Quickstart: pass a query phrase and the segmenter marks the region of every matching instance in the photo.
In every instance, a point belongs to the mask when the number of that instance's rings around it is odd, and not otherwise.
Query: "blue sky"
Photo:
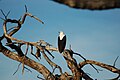
[[[44,25],[33,19],[29,17],[28,16],[25,22],[25,23],[21,29],[14,37],[15,37],[22,40],[29,41],[37,41],[41,39],[46,41],[50,43],[54,46],[57,47],[57,40],[58,32],[60,31],[64,31],[64,32],[67,36],[67,44],[66,48],[69,48],[70,43],[71,44],[74,51],[79,53],[88,59],[90,59],[98,61],[112,65],[116,57],[120,55],[120,36],[119,38],[120,30],[120,9],[115,9],[99,11],[82,10],[78,9],[73,9],[68,7],[64,5],[59,4],[49,0],[20,0],[0,0],[0,9],[5,10],[3,11],[7,13],[10,9],[11,13],[9,14],[9,18],[18,19],[23,15],[25,11],[24,6],[26,4],[28,8],[28,12],[29,12],[41,19],[45,24]],[[14,76],[12,75],[15,71],[16,70],[19,63],[10,59],[6,57],[2,54],[0,54],[0,79],[3,80],[29,80],[38,79],[35,77],[39,74],[37,72],[33,70],[32,73],[26,71],[22,76],[21,71],[21,67],[19,70]],[[117,75],[103,69],[103,71],[98,74],[91,66],[87,65],[84,69],[85,71],[91,75],[91,77],[97,78],[98,80],[112,78],[116,76],[118,76]],[[53,51],[53,55],[56,57],[53,60],[55,63],[65,68],[62,70],[70,73],[69,68],[68,70],[65,61],[61,55]],[[46,67],[52,69],[42,57],[40,63],[45,64]],[[0,34],[1,36],[3,31],[2,28],[2,24],[3,22],[0,18]],[[116,67],[120,68],[120,60],[119,58],[116,64]],[[78,63],[82,61],[82,59],[76,56],[73,56],[77,59]],[[29,56],[30,57],[37,61],[35,58],[28,54]],[[3,16],[0,12],[0,17],[4,17]],[[96,67],[100,69],[102,68],[98,67]],[[56,70],[57,74],[58,70]]]

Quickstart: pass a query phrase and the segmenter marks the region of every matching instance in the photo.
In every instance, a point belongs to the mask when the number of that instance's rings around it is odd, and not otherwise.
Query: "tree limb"
[[[91,60],[87,60],[79,63],[79,67],[81,67],[81,68],[85,66],[87,64],[93,64],[108,70],[114,73],[116,73],[120,75],[120,69],[118,69],[114,66],[113,66],[99,62]]]
[[[103,10],[107,9],[120,8],[120,0],[52,0],[54,1],[68,6],[74,8],[79,9],[83,9],[96,10]]]
[[[67,64],[73,75],[73,80],[81,80],[82,78],[82,77],[86,80],[94,80],[88,76],[82,69],[83,68],[79,68],[77,65],[77,61],[71,56],[73,53],[73,51],[69,50],[65,50],[63,53],[63,57],[64,57],[67,63]]]
[[[50,44],[44,41],[45,40],[40,40],[37,42],[30,42],[22,40],[15,38],[11,36],[16,33],[22,26],[22,24],[24,24],[26,17],[29,16],[37,20],[42,23],[44,23],[41,20],[31,14],[26,11],[28,11],[26,6],[25,5],[26,12],[23,16],[23,17],[18,20],[14,19],[7,19],[7,17],[10,12],[6,13],[8,14],[6,16],[3,11],[1,11],[5,18],[3,25],[3,29],[4,33],[3,36],[0,37],[0,52],[1,52],[6,56],[21,63],[23,63],[23,72],[24,70],[24,65],[26,65],[34,69],[39,72],[39,73],[43,75],[43,77],[47,80],[65,80],[63,79],[72,80],[81,80],[83,77],[86,80],[93,80],[90,76],[85,73],[82,69],[85,65],[89,64],[94,68],[97,70],[93,65],[93,64],[99,66],[108,70],[114,73],[115,73],[119,74],[118,79],[120,76],[120,70],[115,67],[116,60],[117,62],[118,56],[114,62],[114,66],[113,66],[99,62],[91,60],[88,60],[81,55],[77,53],[74,53],[71,49],[69,50],[64,50],[63,54],[62,54],[64,58],[65,59],[69,69],[71,70],[72,74],[73,75],[69,75],[66,71],[65,73],[62,72],[62,68],[53,62],[52,61],[46,54],[46,52],[51,56],[54,58],[54,57],[50,52],[50,51],[54,51],[58,52],[58,49],[54,47]],[[31,59],[27,56],[29,46],[31,47],[30,49],[30,53],[38,59],[39,56],[40,58],[40,53],[42,53],[42,54],[45,59],[53,68],[54,65],[54,68],[52,72],[51,72],[43,65]],[[79,55],[84,61],[77,64],[77,62],[75,58],[73,58],[73,54]],[[7,23],[15,23],[18,25],[14,27],[13,26],[10,30],[8,29],[7,28]],[[58,68],[60,71],[60,75],[56,74],[55,75],[53,74],[56,68]],[[27,46],[26,51],[24,54],[21,48],[21,46],[22,46],[25,45]],[[5,46],[8,46],[12,49],[14,49],[16,50],[17,54],[13,52],[6,48]],[[4,38],[7,39],[6,45],[4,46],[2,44],[2,41]],[[35,55],[33,52],[33,46],[36,50],[37,54]],[[63,1],[65,0],[61,0]],[[70,1],[72,0],[68,0]],[[18,67],[19,69],[19,66]]]
[[[34,69],[43,75],[46,80],[47,78],[50,79],[54,79],[54,75],[51,74],[51,72],[43,65],[39,63],[38,63],[26,56],[25,57],[23,56],[21,57],[14,53],[9,50],[3,46],[2,47],[2,42],[0,45],[0,52],[1,52],[6,56],[12,59],[22,63],[23,61],[23,57],[24,59],[24,64]],[[52,75],[48,76],[50,74]]]

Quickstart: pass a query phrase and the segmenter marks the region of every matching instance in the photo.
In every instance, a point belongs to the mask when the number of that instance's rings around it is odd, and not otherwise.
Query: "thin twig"
[[[26,15],[31,17],[37,20],[43,24],[44,24],[44,22],[40,20],[40,19],[35,16],[31,15],[33,14],[27,13],[26,14]]]
[[[9,10],[6,16],[6,19],[10,13],[10,12]]]
[[[24,60],[28,52],[29,46],[30,45],[26,44],[27,46],[25,54],[23,58],[23,60],[22,65],[23,63],[22,68],[22,75],[24,72]]]
[[[4,12],[3,13],[3,9],[2,11],[0,8],[1,12],[5,18],[6,20],[7,18]]]
[[[52,56],[53,60],[54,58],[54,56],[48,51],[50,50],[45,49],[46,52],[51,56]]]
[[[75,54],[79,56],[84,60],[86,61],[86,58],[81,55],[82,54],[76,53],[73,52],[73,54]]]
[[[18,71],[21,64],[21,62],[20,62],[17,69],[13,74],[14,75],[15,75],[17,71]]]
[[[5,21],[5,19],[1,17],[0,18],[1,19],[4,21]]]
[[[119,56],[118,55],[114,62],[113,66],[115,66],[117,59],[118,61]]]
[[[87,64],[93,64],[108,70],[114,73],[120,74],[120,70],[113,66],[99,62],[92,60],[87,60],[85,61],[79,63],[79,64],[81,68]]]
[[[9,10],[6,16],[4,12],[3,11],[3,9],[2,11],[0,8],[1,12],[5,18],[6,20],[7,18],[10,13],[10,12]],[[3,18],[3,20],[4,20],[4,19]]]
[[[86,62],[86,58],[85,58],[80,54],[76,53],[72,53],[75,54],[79,56],[85,60]],[[97,71],[98,74],[99,72],[99,71],[93,64],[89,64]]]
[[[27,14],[28,9],[27,11],[27,6],[25,4],[25,11]]]
[[[7,32],[13,29],[17,28],[18,27],[13,27],[9,29],[8,28]]]
[[[32,71],[28,68],[24,66],[25,69],[32,73]]]
[[[53,66],[58,68],[61,74],[62,74],[62,68],[54,63],[54,62],[51,61],[45,53],[43,50],[42,53],[47,62],[49,63],[52,68],[53,68]]]
[[[33,47],[34,46],[30,45],[31,46],[31,50],[30,53],[36,58],[40,61],[38,57],[34,54],[33,53]]]
[[[38,74],[37,78],[39,78],[41,80],[46,80],[40,77],[39,76]]]

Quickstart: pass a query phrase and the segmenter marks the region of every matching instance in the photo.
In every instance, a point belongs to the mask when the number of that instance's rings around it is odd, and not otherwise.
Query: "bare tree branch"
[[[82,78],[82,77],[86,80],[94,80],[88,76],[81,68],[77,66],[77,61],[70,55],[73,54],[73,51],[69,50],[65,50],[63,54],[63,56],[65,59],[69,68],[73,74],[73,80],[81,80]]]
[[[115,66],[117,59],[118,61],[119,56],[118,55],[114,62],[113,66]]]
[[[96,10],[103,10],[107,9],[120,8],[120,0],[52,0],[59,3],[64,4],[70,7],[78,9],[83,9]]]
[[[44,78],[54,79],[54,75],[52,75],[50,71],[43,65],[37,62],[36,62],[28,57],[26,56],[24,57],[25,56],[21,57],[18,55],[12,52],[3,46],[2,47],[2,42],[0,45],[0,52],[1,52],[6,56],[12,59],[22,63],[23,62],[23,58],[24,58],[24,64],[34,69],[40,73],[44,76]],[[51,74],[51,76],[49,76],[47,75]]]
[[[114,66],[113,66],[99,62],[91,60],[85,60],[87,61],[80,62],[79,65],[81,68],[85,66],[87,64],[93,64],[108,70],[114,73],[120,74],[120,69],[118,69]]]
[[[108,70],[114,73],[117,73],[118,75],[119,76],[114,79],[118,79],[120,76],[120,69],[116,68],[115,66],[116,60],[117,62],[118,56],[115,60],[113,66],[99,62],[91,60],[88,60],[80,54],[78,53],[76,53],[70,49],[71,50],[64,50],[64,52],[62,54],[64,58],[66,61],[68,67],[71,71],[72,73],[71,75],[68,73],[67,72],[63,73],[62,70],[61,66],[60,66],[56,64],[48,57],[46,53],[47,53],[54,58],[54,57],[51,52],[52,51],[58,52],[58,49],[50,44],[44,41],[45,40],[40,40],[37,42],[30,42],[18,39],[13,37],[14,34],[19,31],[22,26],[22,24],[24,24],[26,17],[29,16],[35,19],[43,24],[43,23],[40,19],[35,16],[31,15],[33,14],[28,13],[27,7],[25,4],[25,8],[26,12],[23,16],[23,17],[18,20],[14,19],[7,19],[8,14],[9,16],[10,11],[9,11],[6,16],[5,13],[1,10],[2,13],[5,18],[4,20],[3,27],[3,32],[4,30],[3,36],[0,37],[0,52],[4,54],[5,56],[17,61],[20,62],[17,69],[14,74],[18,71],[20,65],[22,62],[22,74],[26,68],[28,71],[32,71],[26,67],[24,66],[26,65],[34,69],[40,73],[41,74],[42,74],[45,80],[78,80],[82,80],[83,77],[86,80],[94,80],[89,75],[84,72],[82,68],[86,65],[89,64],[97,71],[99,70],[92,65],[96,65]],[[53,71],[51,71],[44,66],[44,63],[43,65],[29,58],[27,54],[28,54],[29,50],[33,56],[39,60],[40,57],[41,59],[41,54],[42,54],[44,59],[48,62],[53,69]],[[79,62],[79,64],[78,64],[76,59],[74,58],[73,54],[77,55],[84,60],[83,62]],[[14,23],[18,25],[9,29],[7,29],[7,23]],[[56,68],[58,68],[60,72],[60,74],[54,74],[54,72]],[[5,46],[9,46],[11,49],[15,49],[16,52],[15,53],[5,47]],[[26,50],[24,54],[24,51],[20,48],[24,45],[26,46]],[[3,46],[2,41],[4,39],[8,40],[4,43],[7,44]],[[34,53],[33,49],[37,50],[36,51],[36,53]],[[37,77],[40,79],[43,79],[39,77]],[[29,48],[30,46],[30,50]]]
[[[13,74],[14,75],[15,75],[19,68],[21,64],[21,62],[20,62],[17,69]]]

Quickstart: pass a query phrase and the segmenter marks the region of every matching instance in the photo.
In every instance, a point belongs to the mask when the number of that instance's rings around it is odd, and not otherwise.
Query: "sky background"
[[[58,32],[60,31],[64,31],[64,32],[67,36],[67,43],[66,48],[69,48],[69,45],[72,45],[73,52],[77,52],[82,55],[87,59],[91,59],[94,60],[108,64],[113,65],[115,58],[120,55],[120,9],[116,9],[97,11],[84,10],[78,9],[74,9],[54,2],[50,0],[0,0],[0,9],[2,9],[6,14],[10,9],[11,13],[9,14],[9,18],[15,19],[19,19],[25,12],[24,4],[25,6],[26,4],[28,8],[28,12],[36,16],[44,22],[46,24],[42,24],[37,21],[36,20],[29,17],[27,17],[27,18],[21,29],[13,36],[16,38],[27,41],[35,42],[39,40],[44,40],[48,42],[54,46],[57,47],[57,40]],[[38,73],[40,77],[41,75],[39,73],[32,69],[32,73],[28,72],[30,71],[25,70],[25,72],[22,76],[22,66],[14,76],[12,75],[15,71],[16,70],[19,63],[19,62],[14,61],[6,57],[2,54],[0,54],[0,80],[39,80],[37,77]],[[92,78],[100,80],[112,78],[116,77],[117,75],[99,67],[96,67],[96,68],[104,70],[99,73],[98,73],[90,66],[88,65],[83,68],[83,70],[90,75]],[[66,72],[71,73],[69,69],[68,69],[65,61],[61,54],[60,54],[56,52],[51,53],[55,56],[55,60],[50,57],[55,63],[59,65],[63,68],[63,72]],[[52,70],[48,63],[42,58],[39,62],[43,64],[52,71]],[[2,35],[3,31],[2,25],[4,21],[0,19],[0,36]],[[116,67],[120,69],[120,57],[116,63]],[[77,59],[78,63],[82,61],[82,59],[77,56],[73,56]],[[28,56],[36,61],[37,61],[34,57],[29,54],[28,55]],[[1,13],[0,11],[0,17],[4,17]],[[60,71],[56,69],[55,73],[59,72]]]

